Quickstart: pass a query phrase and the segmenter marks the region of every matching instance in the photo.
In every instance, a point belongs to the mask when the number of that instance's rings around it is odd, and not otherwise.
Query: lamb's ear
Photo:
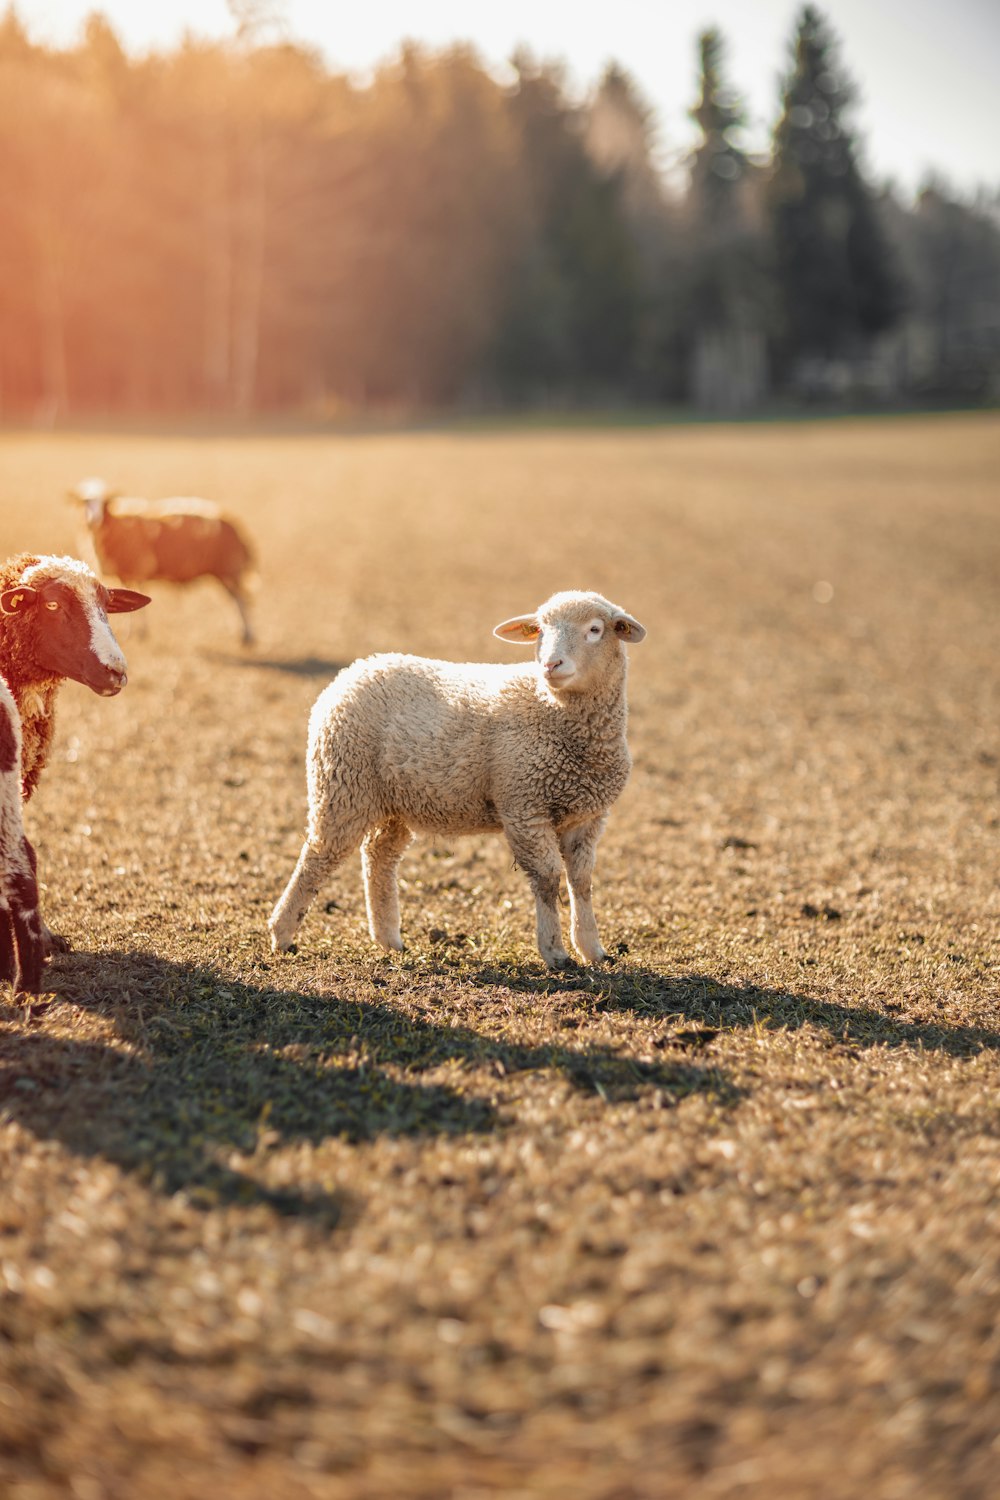
[[[119,613],[132,612],[144,607],[152,602],[150,597],[138,592],[123,588],[113,588],[108,590],[108,600],[105,607],[107,613]]]
[[[497,625],[492,633],[497,637],[510,643],[521,645],[530,643],[537,640],[541,633],[541,628],[535,616],[531,614],[512,618]]]
[[[37,598],[37,591],[30,586],[23,585],[3,591],[0,595],[0,611],[9,615],[24,613],[35,605]]]
[[[615,618],[613,626],[615,632],[618,636],[632,644],[640,643],[645,637],[647,631],[635,618],[628,615],[622,614]]]

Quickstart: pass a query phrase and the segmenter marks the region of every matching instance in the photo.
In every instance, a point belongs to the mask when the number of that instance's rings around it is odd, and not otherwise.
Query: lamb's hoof
[[[72,946],[69,940],[64,936],[53,932],[45,926],[42,935],[42,947],[43,957],[48,958],[58,954],[66,954],[72,951]]]
[[[405,945],[401,938],[389,939],[375,936],[374,941],[386,954],[401,953],[405,952]]]
[[[563,952],[554,954],[545,959],[548,969],[555,971],[561,971],[573,966],[573,961],[568,953]]]

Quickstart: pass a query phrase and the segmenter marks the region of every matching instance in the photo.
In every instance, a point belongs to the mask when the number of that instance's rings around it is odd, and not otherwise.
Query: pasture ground
[[[12,1500],[333,1500],[648,1499],[776,1496],[986,1500],[1000,1476],[1000,947],[997,942],[1000,419],[983,415],[768,426],[273,436],[8,435],[0,438],[0,548],[78,551],[64,489],[99,472],[136,494],[206,493],[245,518],[261,549],[260,648],[241,653],[232,606],[206,583],[121,624],[132,681],[113,702],[65,687],[53,760],[29,811],[50,922],[74,947],[49,966],[50,994],[31,1006],[0,995],[0,1493]],[[415,844],[404,864],[404,956],[385,959],[368,944],[357,860],[345,865],[303,927],[298,955],[272,958],[263,925],[301,844],[306,711],[337,666],[376,649],[513,660],[490,627],[564,586],[596,586],[648,625],[631,670],[633,777],[602,842],[596,904],[614,967],[548,975],[535,954],[528,888],[499,840]]]

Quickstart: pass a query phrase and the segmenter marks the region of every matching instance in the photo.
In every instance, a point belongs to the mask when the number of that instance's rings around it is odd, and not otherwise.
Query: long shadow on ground
[[[728,984],[701,974],[672,975],[631,965],[603,970],[569,970],[559,974],[539,974],[511,965],[482,965],[472,972],[470,981],[484,987],[499,987],[536,996],[577,989],[594,995],[593,1010],[677,1018],[715,1028],[762,1026],[769,1030],[797,1030],[807,1024],[825,1030],[838,1040],[852,1047],[898,1046],[970,1057],[984,1050],[1000,1050],[1000,1031],[975,1025],[950,1025],[933,1021],[899,1019],[886,1011],[861,1004],[848,1006],[798,993],[743,984]]]
[[[335,1195],[266,1184],[268,1146],[490,1132],[504,1127],[500,1080],[535,1069],[556,1073],[570,1086],[615,1104],[655,1087],[675,1100],[697,1092],[734,1105],[742,1095],[725,1070],[692,1060],[721,1029],[821,1027],[847,1047],[904,1046],[962,1056],[1000,1047],[1000,1033],[983,1027],[902,1020],[866,1006],[849,1006],[773,989],[720,983],[702,974],[675,976],[629,964],[608,971],[572,970],[556,975],[517,965],[469,965],[464,955],[454,984],[516,992],[554,1009],[553,1041],[531,1046],[498,1034],[486,1006],[482,1030],[415,1012],[413,1006],[231,981],[209,966],[179,963],[149,953],[122,951],[57,959],[48,973],[57,994],[114,1027],[109,1041],[55,1036],[31,1022],[31,1008],[0,1003],[0,1096],[4,1110],[41,1138],[57,1140],[78,1155],[104,1157],[168,1194],[184,1189],[194,1201],[267,1204],[281,1213],[317,1216],[332,1224],[343,1217],[346,1203]],[[651,1062],[608,1047],[558,1041],[559,1031],[595,1011],[621,1012],[673,1022],[652,1045],[663,1053]],[[411,997],[421,1003],[420,979],[450,975],[444,952],[415,972]]]
[[[740,1095],[722,1070],[677,1058],[645,1063],[606,1047],[561,1045],[529,1046],[409,1013],[401,1006],[258,986],[226,979],[210,967],[174,962],[151,954],[121,951],[97,955],[78,954],[53,964],[48,979],[60,997],[113,1023],[114,1036],[106,1041],[54,1036],[30,1021],[39,1011],[0,1003],[0,1094],[5,1110],[41,1138],[57,1140],[80,1156],[102,1156],[169,1194],[184,1189],[196,1200],[267,1204],[283,1213],[316,1215],[336,1222],[344,1207],[334,1196],[266,1186],[255,1173],[266,1166],[267,1147],[293,1143],[488,1132],[503,1127],[503,1115],[492,1098],[503,1076],[542,1068],[560,1073],[571,1086],[611,1101],[629,1099],[650,1085],[677,1097],[701,1091],[733,1103]]]
[[[310,656],[290,658],[268,658],[257,656],[229,654],[216,651],[208,651],[203,654],[209,659],[223,665],[274,672],[307,678],[315,677],[331,680],[345,667],[346,663],[322,657]]]

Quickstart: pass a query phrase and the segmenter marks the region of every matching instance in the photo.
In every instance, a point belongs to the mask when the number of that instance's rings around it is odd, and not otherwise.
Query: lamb
[[[10,982],[16,993],[40,993],[44,946],[39,907],[34,852],[24,834],[21,805],[21,743],[20,722],[14,699],[5,683],[0,678],[0,982]]]
[[[69,498],[81,505],[101,572],[130,585],[158,581],[185,584],[203,577],[215,578],[236,603],[242,626],[242,645],[249,646],[255,643],[249,612],[250,590],[255,563],[250,545],[233,520],[225,517],[214,503],[193,497],[173,498],[157,502],[122,497],[99,478],[85,479],[69,492]]]
[[[0,564],[0,677],[14,704],[17,720],[16,739],[23,801],[31,798],[45,765],[54,732],[56,695],[62,680],[71,679],[106,697],[117,695],[126,684],[126,661],[108,623],[107,614],[136,611],[151,602],[148,596],[124,588],[107,589],[83,562],[67,557],[21,554]],[[55,941],[42,923],[43,942],[50,949]],[[16,842],[16,830],[0,846],[7,851]],[[13,828],[9,812],[6,826]]]
[[[626,643],[644,639],[644,626],[598,593],[572,591],[555,594],[534,613],[507,620],[493,630],[498,638],[516,644],[536,643],[535,663],[530,666],[450,663],[398,654],[383,654],[356,661],[320,694],[310,716],[307,758],[308,808],[306,838],[293,873],[268,922],[273,950],[288,951],[297,928],[329,872],[361,843],[369,931],[385,950],[402,950],[397,879],[399,861],[414,832],[449,835],[502,830],[535,895],[538,949],[549,968],[568,964],[557,908],[561,863],[565,864],[570,895],[572,943],[586,964],[606,959],[592,908],[591,885],[597,844],[610,808],[627,783],[631,762],[626,742]]]

